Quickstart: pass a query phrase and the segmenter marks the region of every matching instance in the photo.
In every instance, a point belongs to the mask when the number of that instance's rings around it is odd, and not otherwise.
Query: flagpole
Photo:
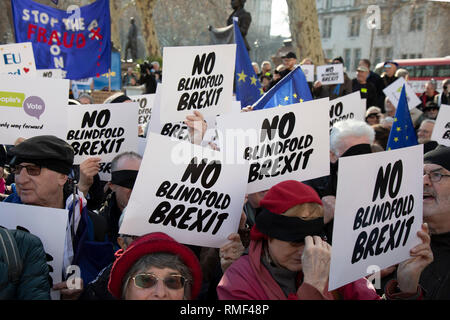
[[[109,67],[108,72],[109,89],[109,92],[111,92],[111,70]]]

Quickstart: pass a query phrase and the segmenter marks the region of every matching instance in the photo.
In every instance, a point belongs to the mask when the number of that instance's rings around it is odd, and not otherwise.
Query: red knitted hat
[[[323,206],[323,204],[316,191],[311,187],[298,181],[292,180],[286,180],[272,187],[260,202],[260,206],[268,210],[273,213],[282,214],[292,207],[305,203],[316,203]],[[254,224],[251,230],[251,240],[258,240],[262,238],[267,238],[267,236],[259,231]]]
[[[116,259],[112,267],[108,284],[108,289],[117,299],[121,299],[122,285],[122,281],[126,274],[134,264],[142,257],[151,253],[164,252],[175,254],[183,261],[189,269],[193,278],[191,299],[195,299],[200,291],[202,283],[202,273],[200,264],[195,254],[187,247],[177,242],[169,236],[160,232],[155,232],[140,237],[131,243],[127,250],[119,250],[116,254]]]

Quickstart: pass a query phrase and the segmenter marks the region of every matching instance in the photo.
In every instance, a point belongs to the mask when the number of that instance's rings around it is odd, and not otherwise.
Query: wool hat
[[[298,181],[292,180],[287,180],[276,185],[271,188],[260,202],[261,208],[271,213],[272,214],[281,215],[294,206],[306,203],[316,203],[322,206],[322,202],[316,191],[311,187]],[[263,228],[261,217],[263,217],[260,212],[256,218],[256,222],[251,231],[251,236],[252,240],[258,240],[263,238],[267,239],[267,233]],[[285,222],[281,221],[279,227],[285,226],[288,218],[292,222],[292,226],[296,223],[303,220],[296,217],[284,217]],[[317,223],[311,228],[317,230]],[[296,230],[297,232],[302,233],[302,230]],[[321,219],[321,223],[323,226],[323,219]],[[284,230],[287,232],[293,230]],[[279,239],[283,241],[288,239]],[[275,224],[277,222],[272,220]],[[311,223],[310,221],[305,223]],[[258,230],[258,225],[260,226]]]
[[[288,52],[287,54],[282,56],[282,58],[292,58],[297,59],[297,58],[294,52]]]
[[[74,157],[74,149],[65,141],[52,135],[43,135],[37,136],[25,140],[16,146],[11,148],[8,153],[12,158],[9,165],[11,166],[25,162],[30,162],[63,174],[69,174],[72,168]]]
[[[112,267],[108,284],[108,289],[117,299],[121,299],[122,285],[123,279],[132,266],[142,257],[149,254],[162,252],[177,255],[189,269],[193,279],[191,293],[191,299],[195,299],[200,291],[202,283],[202,272],[200,264],[195,254],[187,247],[179,243],[169,236],[160,232],[155,232],[140,237],[131,243],[129,247],[124,252],[123,248],[116,252],[116,259]]]
[[[431,151],[427,152],[424,156],[424,163],[432,164],[436,164],[441,166],[447,170],[450,170],[450,147],[445,146],[443,145],[439,145],[438,147]]]

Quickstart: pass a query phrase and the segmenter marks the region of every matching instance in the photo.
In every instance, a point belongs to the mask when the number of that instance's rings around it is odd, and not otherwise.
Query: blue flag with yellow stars
[[[237,100],[241,102],[241,108],[251,105],[257,101],[262,96],[263,92],[262,87],[252,65],[239,28],[235,19],[233,19],[235,40],[236,44],[235,78],[236,101]]]
[[[296,68],[284,77],[274,86],[258,101],[253,105],[253,110],[263,109],[293,104],[312,100],[312,96],[303,72],[300,66],[297,66]]]
[[[416,133],[412,121],[406,98],[405,85],[403,85],[394,120],[390,133],[387,145],[387,150],[391,150],[406,147],[417,145],[418,143]]]

